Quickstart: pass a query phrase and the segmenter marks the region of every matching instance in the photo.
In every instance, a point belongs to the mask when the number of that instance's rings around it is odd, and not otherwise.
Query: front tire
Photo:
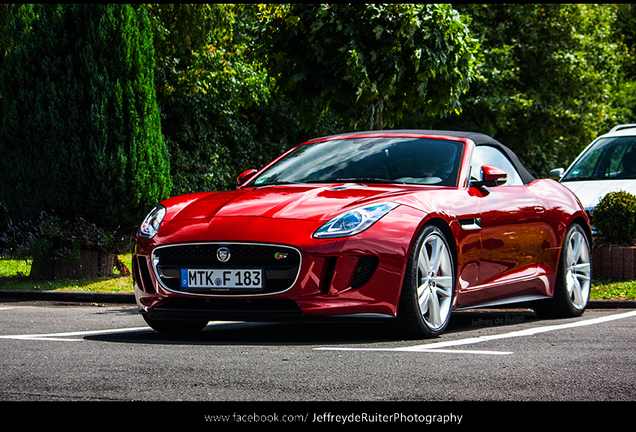
[[[440,229],[432,225],[428,225],[421,232],[414,245],[409,257],[402,289],[396,325],[401,334],[410,338],[428,338],[435,337],[444,332],[450,320],[452,303],[455,289],[455,270],[453,256],[446,237]]]
[[[553,298],[537,302],[533,307],[535,313],[541,317],[552,318],[563,318],[574,317],[582,315],[587,306],[589,299],[592,275],[591,252],[589,241],[585,232],[581,226],[575,223],[567,231],[564,240],[558,267]]]

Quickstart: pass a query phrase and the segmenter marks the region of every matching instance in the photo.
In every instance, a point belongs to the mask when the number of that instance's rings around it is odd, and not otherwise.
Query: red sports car
[[[197,193],[169,198],[152,210],[139,229],[133,261],[134,286],[138,308],[149,326],[158,331],[199,331],[211,320],[278,321],[293,319],[382,319],[395,325],[405,338],[435,337],[444,331],[454,310],[528,301],[539,315],[568,317],[582,314],[588,303],[591,278],[591,235],[588,217],[576,197],[562,185],[550,179],[534,179],[509,149],[490,137],[479,133],[444,131],[409,130],[350,133],[312,140],[295,147],[259,171],[251,170],[239,176],[239,187],[234,191]]]

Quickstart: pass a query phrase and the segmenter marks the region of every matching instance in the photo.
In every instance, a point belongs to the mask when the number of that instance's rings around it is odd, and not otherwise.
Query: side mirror
[[[564,174],[564,169],[562,168],[556,168],[558,169],[554,169],[549,172],[549,178],[558,181]]]
[[[258,172],[256,169],[250,169],[240,174],[237,178],[237,182],[238,186],[240,186],[248,181],[254,174]]]
[[[481,167],[482,175],[482,181],[473,181],[472,185],[476,187],[484,187],[482,186],[493,187],[502,185],[507,182],[507,173],[501,169],[497,167],[489,165],[485,165]]]

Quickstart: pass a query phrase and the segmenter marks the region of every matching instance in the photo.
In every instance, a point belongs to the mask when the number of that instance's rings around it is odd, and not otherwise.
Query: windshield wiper
[[[339,178],[334,181],[337,182],[351,182],[372,183],[376,183],[383,184],[381,183],[398,184],[404,184],[404,182],[401,182],[389,179],[377,178]]]
[[[574,177],[564,178],[560,181],[578,181],[597,180],[606,180],[606,179],[593,176],[583,176],[581,177]]]
[[[344,183],[365,183],[384,184],[382,183],[391,184],[405,184],[405,183],[389,179],[377,178],[359,178],[338,178],[334,180],[318,180],[296,181],[281,181],[267,182],[259,184],[252,185],[259,188],[263,187],[283,185],[292,185],[324,183],[326,184],[339,182]]]
[[[258,184],[253,184],[253,186],[258,187],[265,187],[270,186],[285,185],[298,184],[302,182],[281,181],[275,181],[273,182],[266,182]]]
[[[253,186],[262,187],[272,186],[285,185],[295,185],[310,184],[329,183],[333,183],[333,181],[323,180],[310,180],[306,181],[301,180],[297,181],[283,181],[267,182],[259,184]]]

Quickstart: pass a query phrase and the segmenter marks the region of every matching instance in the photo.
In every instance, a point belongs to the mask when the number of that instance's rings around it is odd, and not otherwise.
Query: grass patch
[[[31,264],[31,260],[15,260],[3,258],[0,261],[0,290],[31,290],[56,291],[110,292],[130,293],[134,292],[132,278],[129,276],[121,275],[115,268],[113,276],[93,279],[71,280],[39,281],[30,280],[28,276],[30,272]],[[129,269],[131,268],[131,256],[121,255],[120,258]]]
[[[593,281],[590,296],[591,299],[627,299],[631,300],[636,299],[636,281],[617,282],[599,281]]]
[[[132,277],[119,275],[116,268],[112,277],[87,280],[32,281],[28,277],[32,262],[28,260],[16,260],[0,258],[0,289],[13,290],[48,290],[71,291],[100,292],[116,292],[129,293],[133,292]],[[636,281],[619,282],[593,281],[590,297],[592,299],[636,299]],[[131,268],[131,255],[121,255],[120,258],[129,269]]]

